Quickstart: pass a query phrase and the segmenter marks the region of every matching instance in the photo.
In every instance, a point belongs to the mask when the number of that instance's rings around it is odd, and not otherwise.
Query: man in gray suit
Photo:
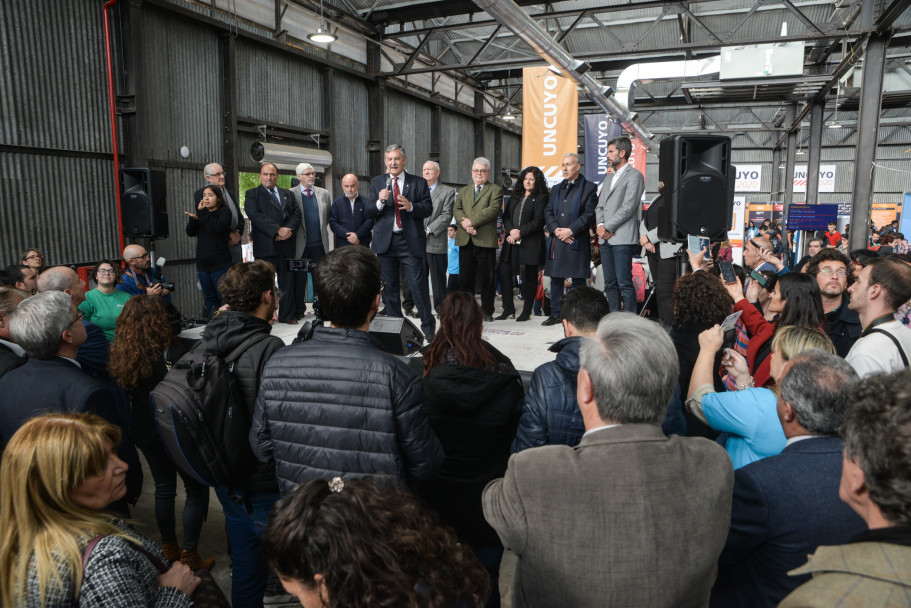
[[[300,184],[291,190],[296,204],[301,212],[301,229],[297,231],[295,249],[297,257],[309,259],[312,265],[318,263],[329,250],[328,224],[330,212],[331,199],[328,191],[315,186],[316,175],[313,166],[307,163],[301,163],[295,168]],[[295,272],[294,283],[295,319],[302,319],[306,313],[307,279],[309,272]]]
[[[610,177],[603,185],[596,209],[597,236],[601,239],[600,254],[605,286],[605,293],[612,313],[620,310],[621,295],[625,311],[637,313],[636,291],[632,279],[632,258],[638,246],[638,230],[641,207],[641,198],[645,188],[643,175],[628,163],[633,146],[627,137],[616,137],[608,143],[607,157],[613,171]]]
[[[663,435],[660,425],[677,380],[678,364],[674,347],[666,332],[657,324],[626,313],[606,315],[593,338],[583,339],[576,396],[586,431],[578,446],[553,445],[528,449],[511,456],[504,478],[490,482],[482,496],[484,515],[506,546],[518,556],[512,605],[526,608],[559,606],[588,607],[619,606],[679,607],[707,606],[719,556],[728,532],[733,476],[731,461],[720,446],[705,439]]]
[[[448,238],[447,229],[453,217],[453,206],[455,201],[456,193],[454,189],[439,182],[440,170],[439,164],[434,161],[426,161],[423,166],[422,173],[430,188],[433,210],[430,216],[424,219],[424,225],[427,236],[426,254],[424,260],[424,276],[430,275],[435,310],[438,314],[441,304],[446,295],[446,278],[448,259],[447,254]]]

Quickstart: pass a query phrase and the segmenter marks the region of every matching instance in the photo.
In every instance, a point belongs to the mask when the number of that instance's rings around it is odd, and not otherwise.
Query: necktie
[[[305,194],[308,199],[311,195],[311,191],[310,188],[306,188],[305,190]]]
[[[403,225],[401,215],[400,208],[397,202],[395,202],[395,223],[397,228],[401,229]],[[392,191],[393,201],[396,201],[400,194],[398,183],[398,178],[393,178],[393,187]]]
[[[475,201],[478,198],[482,187],[481,185],[476,185],[475,190]]]
[[[280,210],[282,207],[281,201],[278,193],[277,189],[271,191],[275,199],[277,205]]]

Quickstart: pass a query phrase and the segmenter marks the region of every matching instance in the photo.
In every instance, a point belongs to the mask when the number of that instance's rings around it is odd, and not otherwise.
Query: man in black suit
[[[339,197],[332,202],[329,218],[329,227],[335,238],[335,248],[351,245],[357,245],[370,246],[374,221],[367,218],[366,211],[367,199],[358,194],[359,182],[355,174],[347,174],[340,180],[345,195]]]
[[[425,179],[405,172],[406,155],[402,145],[394,144],[386,148],[384,160],[389,173],[372,178],[366,211],[367,217],[375,221],[372,248],[379,258],[382,266],[382,279],[386,285],[383,294],[387,316],[402,317],[399,289],[399,267],[404,267],[407,280],[421,318],[421,329],[426,339],[431,340],[435,329],[435,321],[430,303],[428,284],[422,272],[422,267],[426,244],[426,234],[422,220],[431,214],[433,209],[429,188]]]
[[[25,363],[25,351],[12,340],[9,330],[9,317],[21,301],[29,296],[24,291],[8,286],[0,286],[0,379],[8,372]]]
[[[204,172],[207,184],[220,188],[232,216],[232,230],[229,236],[229,249],[231,254],[232,264],[242,263],[242,254],[240,242],[245,228],[245,219],[232,193],[225,187],[226,175],[221,165],[217,163],[211,163],[205,167]],[[198,205],[202,198],[203,188],[197,190],[194,195],[194,202]]]
[[[788,443],[781,454],[757,461],[735,471],[730,532],[719,560],[719,570],[711,598],[711,607],[776,606],[785,596],[807,580],[810,576],[789,576],[788,572],[805,564],[807,556],[820,546],[846,543],[866,528],[864,521],[839,498],[844,443],[837,435],[845,416],[849,391],[858,378],[852,366],[838,356],[818,350],[808,350],[793,358],[780,386],[777,412]]]
[[[278,169],[273,163],[266,163],[261,166],[260,179],[261,185],[255,189],[247,190],[245,196],[245,210],[251,221],[251,232],[253,239],[253,251],[255,259],[262,259],[271,263],[277,271],[279,288],[282,292],[279,309],[279,322],[296,325],[293,274],[288,270],[286,260],[295,257],[295,233],[301,225],[301,209],[294,201],[290,191],[277,187]]]

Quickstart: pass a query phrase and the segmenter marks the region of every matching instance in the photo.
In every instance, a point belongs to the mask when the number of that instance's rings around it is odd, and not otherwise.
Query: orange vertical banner
[[[561,165],[564,154],[578,152],[578,90],[575,80],[558,75],[544,67],[523,68],[522,167],[539,166],[550,184],[562,180]]]
[[[646,159],[647,147],[636,137],[631,137],[632,151],[628,162],[646,178],[646,173],[647,157]]]

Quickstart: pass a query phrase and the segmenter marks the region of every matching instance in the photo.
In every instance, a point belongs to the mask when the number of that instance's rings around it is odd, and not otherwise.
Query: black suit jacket
[[[369,246],[371,239],[374,220],[366,218],[366,199],[359,194],[354,200],[354,213],[352,213],[351,204],[347,196],[343,195],[334,200],[331,205],[328,223],[331,231],[335,236],[335,247],[340,247],[350,245],[347,239],[347,232],[354,232],[362,245]]]
[[[233,192],[231,192],[226,188],[222,189],[231,196],[231,201],[227,204],[233,206],[237,213],[238,221],[231,226],[231,231],[236,231],[243,235],[245,228],[245,221],[244,216],[240,209],[236,198]],[[197,207],[202,198],[202,194],[205,186],[196,191],[194,194],[194,201]]]
[[[529,199],[525,204],[517,225],[513,221],[514,211],[521,203],[523,197],[510,196],[503,214],[503,222],[507,237],[511,230],[518,228],[521,236],[521,242],[517,245],[511,245],[504,240],[502,259],[512,260],[517,255],[518,263],[524,265],[543,265],[545,248],[543,227],[545,208],[549,200],[549,194],[543,193]]]
[[[3,406],[0,410],[0,438],[5,445],[18,428],[28,419],[38,414],[53,411],[92,412],[119,426],[123,426],[111,392],[100,382],[89,376],[75,364],[61,357],[54,357],[47,360],[30,359],[24,364],[10,371],[0,379],[0,390]]]
[[[401,215],[404,233],[409,252],[412,256],[423,259],[426,247],[426,234],[422,220],[431,215],[433,207],[428,185],[425,179],[405,172],[404,186],[401,194],[413,204],[412,212],[402,210]],[[389,173],[372,178],[366,208],[366,217],[375,220],[372,247],[373,251],[379,255],[384,254],[389,250],[392,240],[395,211],[391,196],[389,202],[378,210],[376,204],[381,190],[385,189]]]
[[[245,197],[245,210],[251,221],[251,235],[253,239],[253,252],[255,258],[283,256],[292,259],[295,255],[295,240],[294,236],[301,225],[301,210],[294,202],[291,192],[282,188],[278,188],[282,204],[281,209],[276,205],[274,196],[261,185],[256,188],[247,191]],[[292,237],[282,241],[276,241],[278,231],[282,226],[292,230]]]
[[[23,357],[20,357],[4,344],[0,343],[0,379],[8,372],[24,364],[27,360]]]

